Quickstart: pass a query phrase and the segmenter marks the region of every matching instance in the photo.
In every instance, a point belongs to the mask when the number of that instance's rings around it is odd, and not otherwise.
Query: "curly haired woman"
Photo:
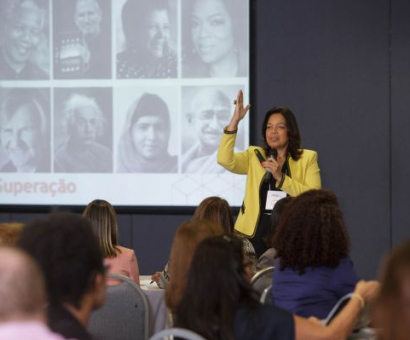
[[[295,198],[287,206],[280,221],[273,239],[273,245],[277,252],[276,258],[278,259],[277,268],[274,275],[273,290],[273,300],[276,305],[304,317],[313,316],[324,319],[339,299],[345,295],[354,291],[354,287],[359,280],[349,256],[349,238],[337,198],[334,193],[324,190],[310,190]]]

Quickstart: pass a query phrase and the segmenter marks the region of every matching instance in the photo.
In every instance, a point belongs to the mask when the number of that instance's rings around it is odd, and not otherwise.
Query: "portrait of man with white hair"
[[[59,79],[63,78],[76,79],[74,78],[89,79],[111,78],[111,36],[110,27],[111,19],[110,0],[86,0],[60,1],[53,1],[54,15],[54,44],[55,62],[54,69],[55,77]]]
[[[5,89],[0,92],[0,172],[40,173],[45,172],[50,172],[50,131],[49,127],[50,115],[49,92],[44,89],[37,89],[19,88],[17,89]]]
[[[217,164],[217,152],[224,127],[227,126],[230,120],[232,111],[232,87],[221,87],[209,86],[207,87],[188,87],[183,90],[183,102],[185,113],[185,119],[183,132],[182,159],[182,172],[187,173],[221,173],[226,170]]]
[[[84,91],[78,90],[71,91],[65,99],[61,109],[62,111],[60,115],[61,120],[58,125],[62,128],[62,132],[65,136],[63,143],[57,148],[54,158],[54,171],[68,173],[103,173],[112,172],[112,146],[108,147],[102,143],[106,136],[111,136],[111,131],[107,128],[112,124],[107,124],[105,116],[98,101],[107,91],[101,92],[99,98],[91,96]],[[61,130],[56,130],[54,135],[58,134]],[[63,98],[60,93],[59,98]],[[64,89],[66,93],[69,90]]]

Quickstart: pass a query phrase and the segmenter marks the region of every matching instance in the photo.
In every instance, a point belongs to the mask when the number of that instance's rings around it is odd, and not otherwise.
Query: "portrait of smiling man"
[[[186,117],[182,148],[183,152],[182,159],[182,172],[189,173],[220,173],[226,170],[217,164],[216,157],[218,148],[224,127],[229,124],[232,107],[230,98],[231,88],[207,87],[200,87],[198,88],[186,88],[184,97],[186,109],[185,119]]]
[[[45,71],[48,67],[48,48],[46,38],[47,33],[44,30],[46,18],[47,18],[45,9],[49,3],[41,0],[19,0],[11,1],[1,0],[0,5],[1,14],[0,27],[0,79],[7,80],[30,80],[47,79],[48,75]]]
[[[49,101],[43,90],[37,89],[14,89],[1,92],[0,113],[0,139],[2,152],[0,152],[0,172],[20,172],[24,173],[35,172],[50,172],[50,157],[49,146],[50,142],[49,123]]]

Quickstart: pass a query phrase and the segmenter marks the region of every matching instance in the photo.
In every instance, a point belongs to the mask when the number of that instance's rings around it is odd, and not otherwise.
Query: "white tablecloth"
[[[165,303],[165,290],[160,288],[154,283],[150,283],[151,281],[150,276],[140,276],[140,286],[144,292],[147,298],[149,307],[149,337],[156,333],[166,328],[167,314],[167,309]]]

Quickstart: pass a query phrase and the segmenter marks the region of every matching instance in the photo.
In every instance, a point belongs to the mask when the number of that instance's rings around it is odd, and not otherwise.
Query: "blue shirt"
[[[320,319],[324,319],[328,314],[340,298],[349,293],[354,291],[355,286],[359,279],[354,269],[352,261],[348,258],[342,258],[336,268],[324,267],[306,268],[304,274],[300,275],[298,271],[287,268],[284,270],[280,270],[280,259],[273,276],[273,283],[272,298],[275,305],[303,317],[315,316]]]

